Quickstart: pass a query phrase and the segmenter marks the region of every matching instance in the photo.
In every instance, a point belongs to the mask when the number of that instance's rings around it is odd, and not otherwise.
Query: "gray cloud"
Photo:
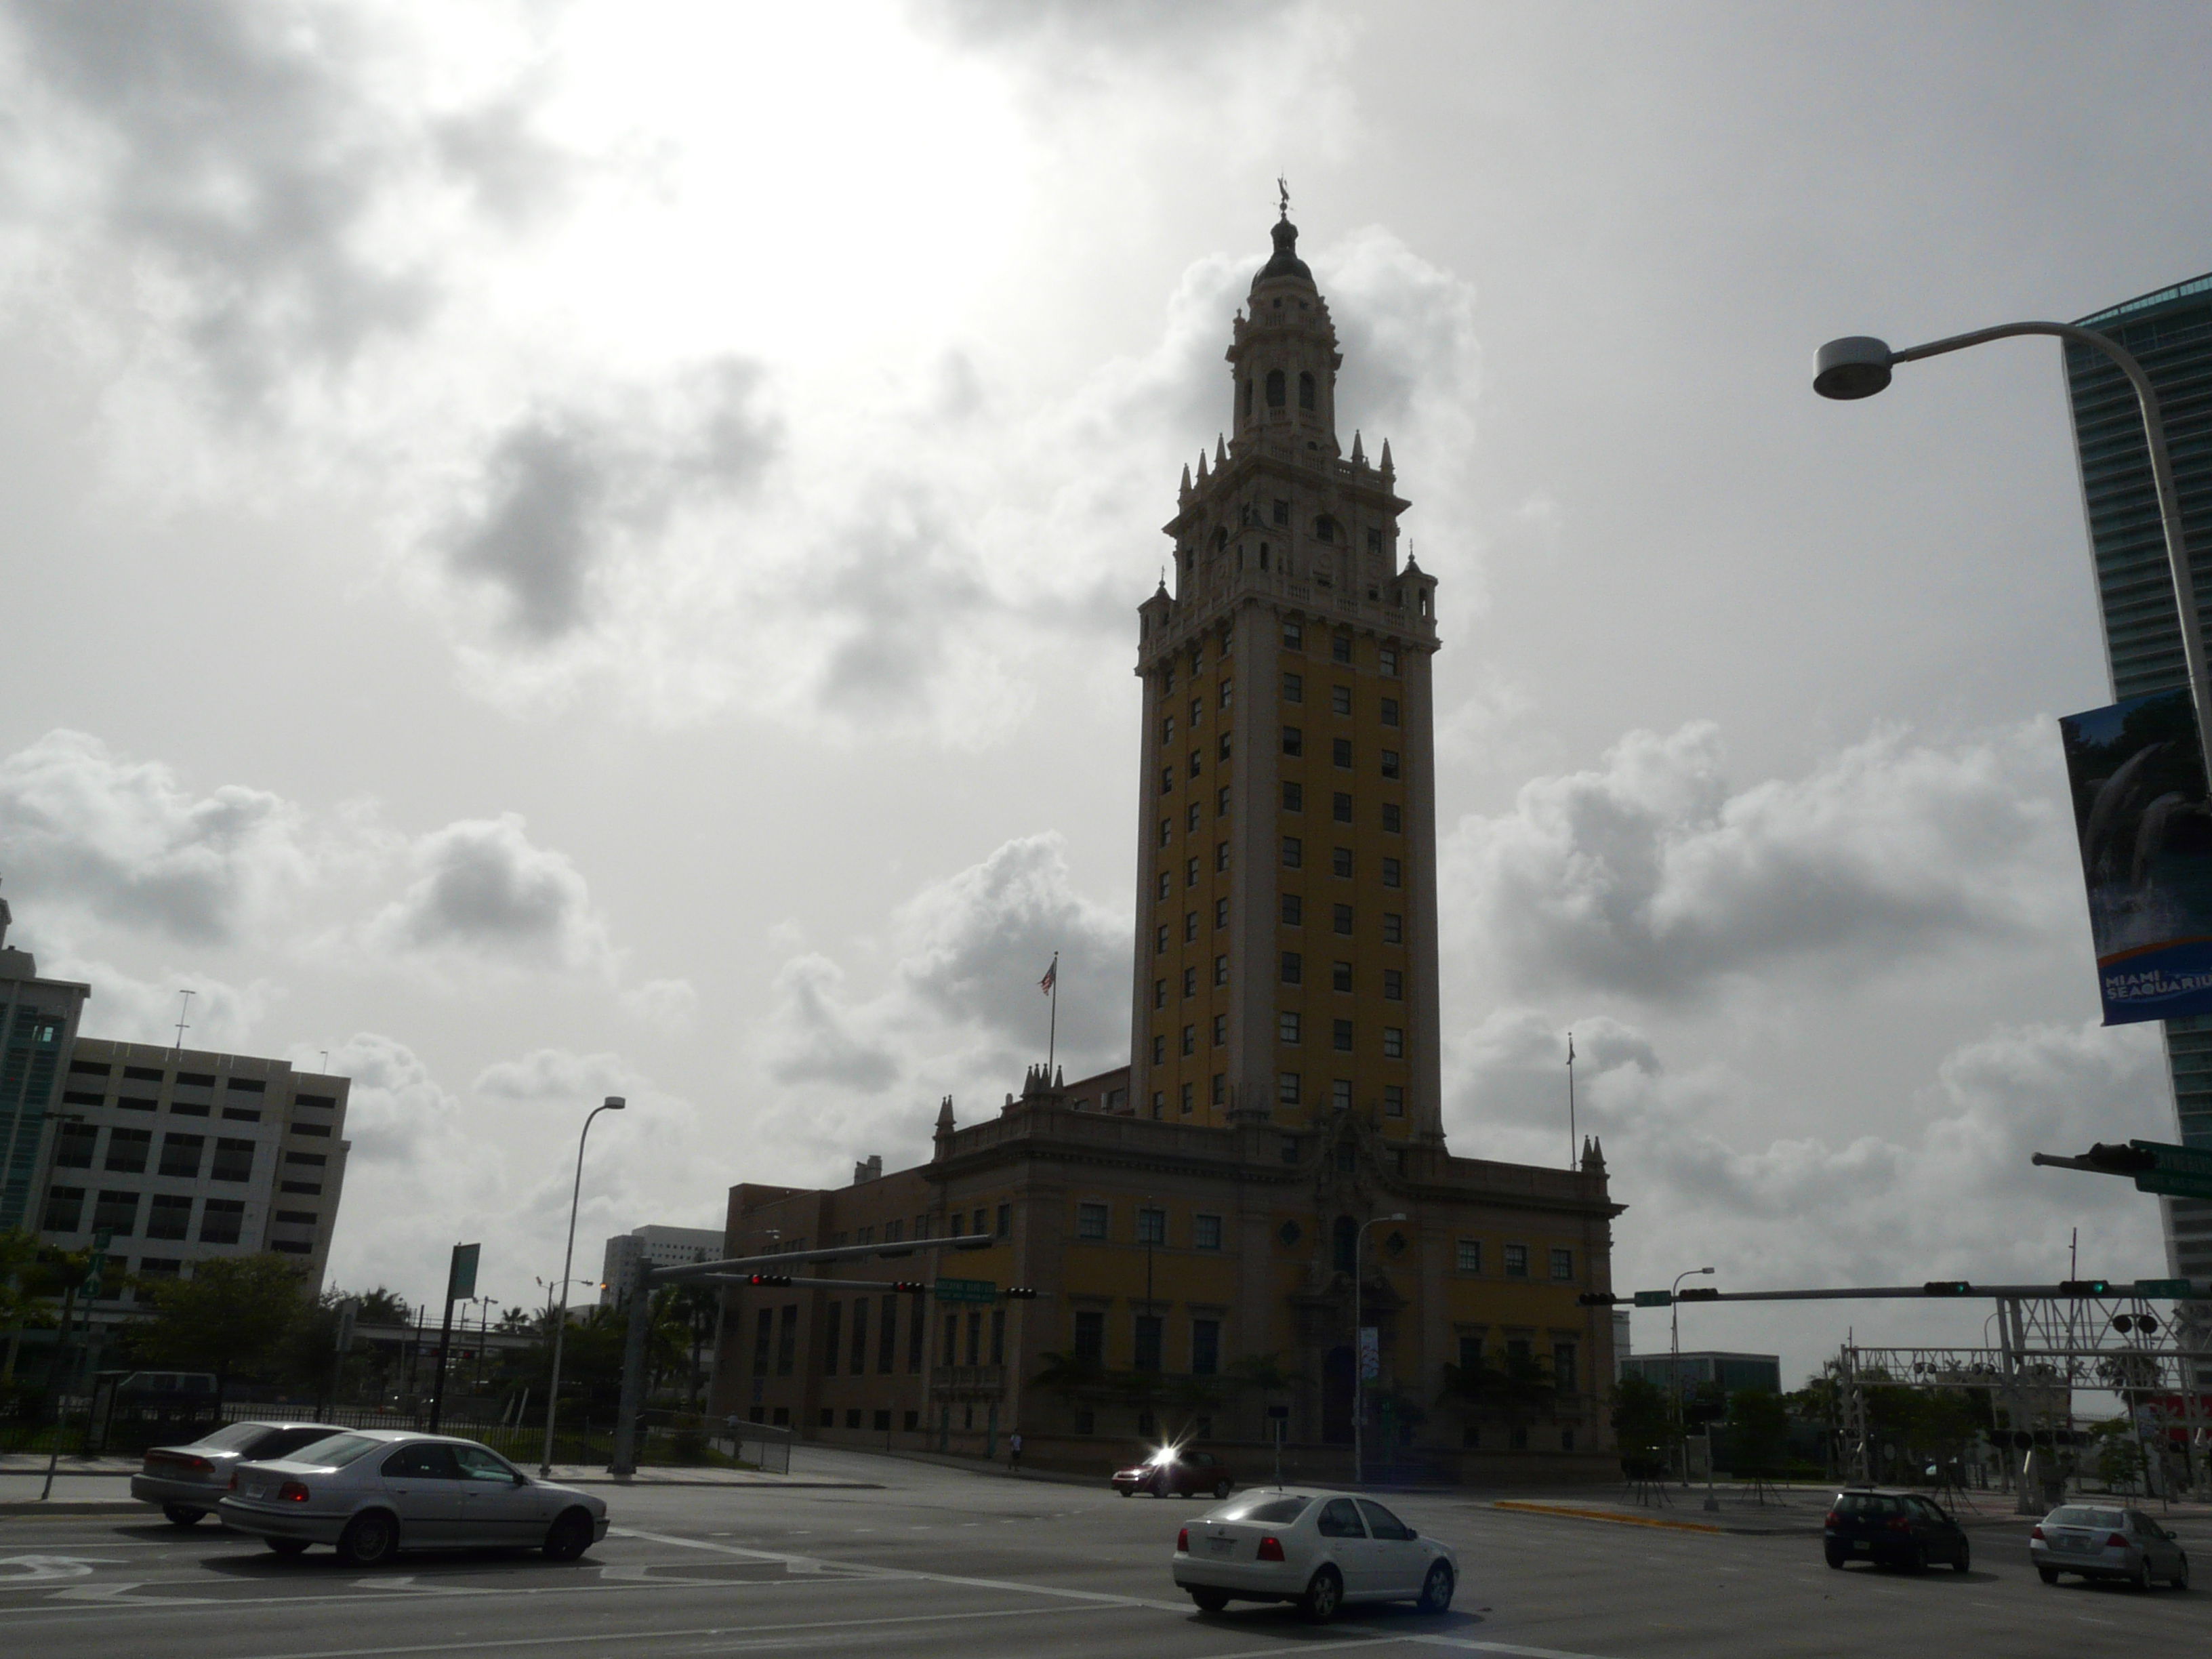
[[[441,287],[422,262],[396,255],[390,228],[377,222],[404,191],[462,188],[486,216],[514,225],[556,198],[565,161],[531,132],[532,98],[514,89],[473,107],[443,114],[381,99],[378,80],[408,81],[373,14],[234,0],[116,0],[91,7],[46,0],[14,0],[6,20],[29,78],[19,94],[68,131],[70,161],[91,171],[88,220],[171,283],[184,335],[233,407],[246,407],[306,363],[340,367],[373,337],[416,329],[437,306]]]
[[[900,1062],[888,1044],[862,1033],[845,996],[843,971],[825,957],[811,954],[788,961],[776,975],[777,1014],[773,1023],[774,1047],[769,1060],[769,1075],[781,1084],[825,1083],[868,1094],[880,1093],[898,1078]]]
[[[370,939],[384,947],[403,950],[456,950],[540,969],[605,969],[611,960],[604,927],[592,907],[587,884],[566,855],[531,842],[520,816],[510,813],[495,819],[459,821],[422,838],[410,854],[416,877],[403,897],[384,909],[369,925]]]
[[[0,763],[0,871],[7,875],[28,938],[73,912],[118,926],[148,928],[192,944],[220,944],[231,940],[278,892],[310,874],[298,808],[273,793],[229,785],[196,798],[167,766],[125,759],[88,734],[58,729]]]
[[[1832,757],[1805,777],[1736,789],[1727,781],[1717,729],[1694,723],[1666,738],[1635,732],[1610,751],[1600,769],[1528,783],[1509,814],[1464,819],[1449,839],[1447,912],[1469,916],[1483,950],[1528,981],[1601,988],[1661,1001],[1689,999],[1727,979],[1792,962],[1850,978],[1871,975],[1917,957],[2017,936],[2051,923],[2068,885],[2070,836],[2055,812],[2046,774],[2057,762],[2033,740],[1941,751],[1883,732]]]
[[[775,452],[777,426],[758,407],[760,374],[754,365],[726,358],[697,367],[650,396],[621,393],[595,405],[577,402],[532,413],[514,422],[488,447],[472,504],[447,526],[441,541],[455,572],[489,584],[505,598],[511,630],[532,642],[548,642],[585,625],[592,617],[593,579],[623,545],[655,536],[682,512],[724,501],[754,480]]]

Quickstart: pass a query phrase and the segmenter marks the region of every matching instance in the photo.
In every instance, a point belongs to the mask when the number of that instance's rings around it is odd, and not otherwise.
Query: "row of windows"
[[[1304,703],[1304,682],[1302,674],[1286,672],[1280,676],[1280,693],[1283,702],[1296,704]],[[1331,711],[1337,715],[1349,717],[1353,714],[1353,693],[1351,686],[1337,684],[1331,686]],[[1379,711],[1381,724],[1395,728],[1401,725],[1401,705],[1396,698],[1384,697],[1380,700]]]
[[[151,1113],[159,1109],[160,1103],[155,1099],[119,1095],[112,1100],[103,1093],[93,1091],[65,1089],[63,1095],[64,1104],[94,1108],[110,1106],[125,1110]],[[168,1111],[174,1116],[209,1118],[213,1109],[210,1103],[172,1098]],[[225,1105],[220,1115],[224,1121],[258,1123],[264,1118],[259,1108]],[[327,1126],[301,1129],[302,1133],[328,1134]]]
[[[1328,635],[1331,661],[1349,665],[1353,659],[1353,635],[1351,630],[1340,629]],[[1284,650],[1302,653],[1306,649],[1304,624],[1298,620],[1285,620],[1282,626],[1281,644]],[[1377,660],[1378,671],[1386,677],[1396,677],[1400,672],[1400,653],[1395,647],[1386,645],[1379,648]]]
[[[1146,1204],[1134,1210],[1131,1243],[1162,1247],[1170,1245],[1168,1212],[1163,1208]],[[1079,1202],[1076,1211],[1076,1237],[1087,1242],[1108,1242],[1111,1235],[1111,1206],[1105,1202]],[[1201,1213],[1192,1216],[1188,1248],[1216,1251],[1223,1247],[1224,1221],[1219,1214]]]
[[[247,1139],[216,1138],[211,1164],[206,1163],[207,1136],[172,1132],[162,1135],[157,1173],[168,1178],[198,1179],[204,1165],[211,1180],[244,1183],[252,1178],[256,1143]],[[148,1172],[154,1138],[151,1131],[118,1126],[109,1130],[102,1169],[112,1173],[143,1174]],[[59,1169],[93,1169],[100,1131],[97,1125],[64,1122],[60,1128],[53,1164]]]
[[[1277,1097],[1280,1104],[1293,1106],[1303,1104],[1304,1097],[1304,1073],[1286,1071],[1278,1073]],[[1352,1080],[1338,1079],[1331,1080],[1329,1098],[1332,1110],[1349,1112],[1355,1103]],[[1405,1116],[1405,1093],[1402,1085],[1383,1085],[1382,1094],[1384,1115],[1394,1118]],[[1296,1142],[1286,1142],[1283,1150],[1285,1162],[1295,1162],[1297,1156]],[[1351,1165],[1340,1159],[1340,1168]]]
[[[1281,810],[1287,813],[1304,813],[1304,784],[1298,781],[1285,780],[1281,785]],[[1353,797],[1349,792],[1333,792],[1331,812],[1334,822],[1347,824],[1355,823]],[[1402,808],[1398,803],[1386,802],[1380,805],[1380,822],[1384,833],[1402,834]],[[1163,845],[1165,842],[1166,822],[1163,821]]]
[[[125,1191],[100,1190],[93,1198],[89,1224],[85,1221],[87,1191],[80,1187],[50,1186],[42,1226],[51,1232],[107,1231],[120,1238],[138,1233],[142,1200],[150,1196],[143,1236],[152,1240],[184,1240],[191,1237],[194,1198]],[[245,1208],[242,1200],[203,1200],[198,1240],[204,1243],[234,1244],[240,1242]]]
[[[73,1057],[68,1069],[72,1077],[110,1079],[115,1071],[110,1064]],[[163,1068],[127,1065],[121,1069],[125,1081],[161,1084],[166,1076]],[[227,1089],[233,1093],[264,1094],[267,1089],[265,1080],[233,1074],[223,1079]],[[176,1087],[212,1089],[219,1080],[216,1074],[179,1071],[173,1075]],[[316,1097],[300,1097],[301,1103],[333,1104],[333,1101]]]
[[[1303,896],[1286,892],[1279,895],[1279,920],[1285,927],[1302,927],[1304,923]],[[1352,904],[1336,903],[1331,905],[1331,930],[1338,935],[1351,936],[1354,932],[1354,912]],[[1404,929],[1403,916],[1399,913],[1385,913],[1382,917],[1382,943],[1395,945],[1403,944]],[[1216,926],[1225,926],[1225,912]],[[1186,939],[1194,938],[1194,933],[1187,931]]]
[[[1501,1271],[1504,1278],[1526,1279],[1532,1277],[1530,1247],[1523,1243],[1508,1243],[1502,1249]],[[1484,1244],[1480,1240],[1462,1238],[1455,1243],[1455,1269],[1463,1274],[1479,1275],[1485,1272]],[[1553,1282],[1571,1282],[1575,1277],[1574,1251],[1570,1248],[1554,1247],[1548,1250],[1549,1276]]]
[[[1563,1393],[1575,1392],[1578,1381],[1578,1350],[1576,1342],[1563,1340],[1552,1343],[1551,1375],[1557,1388]],[[1490,1358],[1485,1338],[1479,1335],[1462,1335],[1458,1341],[1459,1367],[1462,1371],[1476,1371],[1489,1368]],[[1502,1345],[1502,1357],[1505,1368],[1515,1369],[1539,1365],[1534,1338],[1516,1336],[1506,1338]],[[1571,1449],[1571,1442],[1562,1449]]]
[[[1331,738],[1331,758],[1333,766],[1347,770],[1354,767],[1353,744],[1349,738]],[[1284,756],[1297,757],[1304,755],[1304,734],[1301,727],[1285,725],[1281,727],[1281,747]],[[1401,751],[1385,749],[1380,752],[1380,775],[1386,779],[1400,779],[1403,774]],[[1172,790],[1172,767],[1166,769],[1163,793]],[[1191,758],[1193,775],[1196,775],[1197,757],[1194,751]]]
[[[1217,822],[1226,820],[1230,814],[1231,790],[1226,785],[1217,789],[1215,803],[1215,817]],[[1202,821],[1202,802],[1193,801],[1186,812],[1188,833],[1196,834],[1200,830]],[[1161,847],[1169,846],[1173,831],[1172,817],[1163,817],[1158,822],[1158,842]]]
[[[1305,1021],[1298,1011],[1279,1011],[1278,1042],[1289,1047],[1303,1043]],[[1335,1052],[1350,1053],[1355,1049],[1354,1023],[1351,1018],[1332,1018],[1329,1021],[1331,1046]],[[1404,1028],[1385,1027],[1382,1031],[1382,1051],[1385,1059],[1403,1059],[1407,1052]],[[1160,1041],[1155,1038],[1156,1054]]]
[[[1132,1369],[1142,1372],[1158,1372],[1164,1370],[1164,1317],[1152,1314],[1134,1315],[1130,1327]],[[1079,1363],[1102,1367],[1107,1364],[1106,1315],[1101,1310],[1079,1310],[1074,1312],[1071,1355]],[[1221,1356],[1221,1325],[1217,1319],[1196,1318],[1190,1321],[1188,1375],[1211,1376],[1219,1372]]]
[[[1192,697],[1188,703],[1188,726],[1194,729],[1204,722],[1205,702],[1203,698]],[[1231,711],[1233,700],[1233,680],[1224,678],[1218,686],[1218,707],[1224,711]],[[1176,720],[1172,713],[1162,716],[1161,740],[1164,746],[1175,741]]]
[[[1304,984],[1304,962],[1302,953],[1295,951],[1280,952],[1279,976],[1282,983],[1295,986]],[[1339,960],[1330,963],[1330,988],[1334,992],[1349,994],[1355,990],[1353,963]],[[1382,973],[1382,995],[1386,1000],[1399,1001],[1404,999],[1405,975],[1401,969],[1386,969]]]
[[[1355,874],[1355,860],[1352,848],[1340,846],[1331,848],[1330,872],[1338,878],[1349,878]],[[1281,839],[1280,857],[1283,867],[1295,869],[1303,868],[1304,845],[1301,837],[1285,836]],[[1401,860],[1394,857],[1383,857],[1379,863],[1382,886],[1398,889],[1403,885],[1403,868]]]
[[[1348,665],[1353,662],[1353,633],[1348,629],[1337,629],[1328,635],[1330,659],[1334,663]],[[1285,651],[1303,653],[1306,650],[1305,629],[1301,620],[1285,620],[1281,626],[1281,647]],[[1395,678],[1401,673],[1401,653],[1395,646],[1383,645],[1377,651],[1377,669],[1383,677]],[[1201,639],[1188,647],[1188,672],[1194,677],[1205,671],[1207,642]],[[1170,695],[1176,690],[1176,664],[1171,658],[1161,667],[1161,694]],[[1288,524],[1288,501],[1276,501],[1277,523]],[[1224,678],[1220,694],[1220,707],[1231,707],[1230,682]],[[1381,551],[1379,532],[1370,531],[1370,550]],[[1222,656],[1229,655],[1230,639],[1224,635],[1219,641]]]

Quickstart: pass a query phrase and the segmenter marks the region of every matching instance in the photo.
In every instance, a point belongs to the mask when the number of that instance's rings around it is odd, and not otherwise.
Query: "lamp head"
[[[1826,343],[1818,350],[1814,388],[1820,396],[1837,400],[1853,400],[1869,397],[1885,389],[1891,383],[1893,355],[1885,341],[1870,337],[1846,337]]]
[[[1393,1222],[1402,1222],[1407,1218],[1406,1213],[1401,1212],[1391,1214],[1382,1218]]]
[[[627,1103],[625,1097],[616,1096],[608,1096],[603,1102],[602,1109],[625,1109]]]
[[[1698,1273],[1705,1275],[1712,1275],[1716,1271],[1715,1267],[1708,1266],[1695,1270]]]

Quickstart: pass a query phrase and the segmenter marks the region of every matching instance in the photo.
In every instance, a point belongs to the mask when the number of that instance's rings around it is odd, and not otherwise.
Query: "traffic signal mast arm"
[[[1638,1292],[1632,1299],[1605,1292],[1586,1293],[1577,1299],[1583,1305],[1610,1306],[1632,1302],[1638,1306],[1668,1306],[1672,1303],[1748,1302],[1955,1297],[2092,1299],[2115,1296],[2187,1299],[2212,1295],[2212,1285],[2183,1280],[2114,1280],[2095,1279],[2063,1281],[2056,1285],[1996,1285],[1957,1281],[1929,1281],[1919,1285],[1834,1288],[1725,1292],[1700,1286],[1671,1295],[1664,1291]]]
[[[2036,1166],[2074,1169],[2093,1173],[2131,1176],[2137,1190],[2167,1196],[2212,1200],[2212,1149],[2132,1139],[2124,1146],[2099,1143],[2078,1158],[2035,1152],[2030,1161]]]
[[[745,1278],[756,1273],[780,1273],[795,1265],[872,1258],[902,1258],[921,1251],[943,1249],[975,1250],[987,1249],[1000,1242],[990,1234],[972,1234],[886,1245],[872,1244],[798,1250],[679,1266],[651,1267],[645,1272],[648,1284],[655,1285],[695,1279]]]

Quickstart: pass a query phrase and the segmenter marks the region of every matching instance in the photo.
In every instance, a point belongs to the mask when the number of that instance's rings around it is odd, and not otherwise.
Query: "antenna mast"
[[[180,1014],[176,1028],[177,1035],[173,1052],[180,1054],[185,1033],[189,1028],[188,1018],[190,1001],[196,993],[190,989],[180,990]]]

